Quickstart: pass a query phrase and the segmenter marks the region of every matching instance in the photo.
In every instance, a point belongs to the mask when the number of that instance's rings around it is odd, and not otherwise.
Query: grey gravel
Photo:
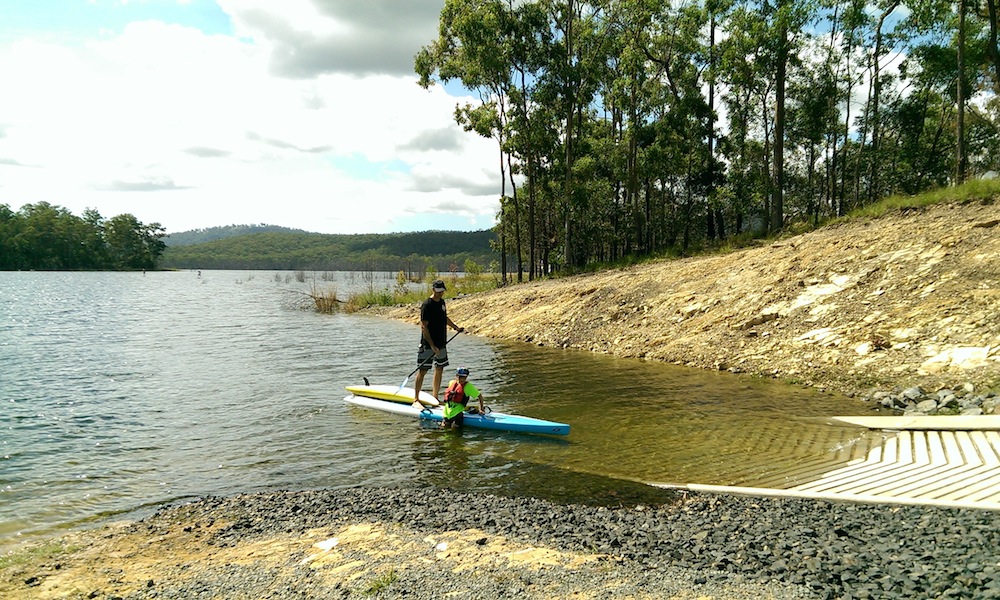
[[[130,526],[135,534],[178,520],[194,523],[224,520],[229,524],[213,533],[212,543],[223,547],[265,537],[368,522],[403,525],[417,537],[447,531],[475,529],[538,546],[607,555],[598,568],[521,570],[492,568],[473,577],[443,576],[440,566],[433,564],[399,573],[396,579],[370,596],[380,598],[700,598],[880,598],[1000,598],[1000,529],[995,512],[967,509],[840,503],[813,500],[705,494],[664,494],[664,503],[594,506],[440,490],[366,487],[342,490],[264,493],[223,498],[207,498],[164,509]],[[323,585],[307,567],[271,572],[248,565],[221,565],[196,583],[160,579],[127,599],[225,598],[352,598],[366,595],[354,587]]]

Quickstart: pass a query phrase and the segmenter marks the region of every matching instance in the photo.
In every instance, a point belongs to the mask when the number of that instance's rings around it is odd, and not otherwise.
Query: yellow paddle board
[[[397,386],[393,385],[359,385],[355,386],[346,386],[347,391],[357,396],[408,404],[412,404],[415,397],[413,388],[405,387],[401,389]],[[439,406],[440,404],[429,392],[420,391],[420,401],[426,406]]]

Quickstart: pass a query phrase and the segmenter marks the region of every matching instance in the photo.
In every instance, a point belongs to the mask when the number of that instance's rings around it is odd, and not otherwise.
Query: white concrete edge
[[[825,418],[834,424],[859,426],[870,429],[893,430],[970,430],[987,431],[1000,430],[1000,415],[928,415],[923,416],[834,416]]]
[[[831,501],[844,501],[861,503],[903,505],[920,505],[949,508],[961,508],[1000,511],[1000,503],[952,501],[921,498],[895,497],[868,495],[859,495],[801,491],[786,489],[776,489],[700,484],[686,484],[682,485],[661,483],[652,483],[648,485],[669,489],[687,490],[704,493],[731,494],[750,496],[800,498]]]

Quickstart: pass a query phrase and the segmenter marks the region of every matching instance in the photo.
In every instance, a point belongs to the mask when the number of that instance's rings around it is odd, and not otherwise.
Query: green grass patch
[[[964,204],[972,202],[978,202],[986,204],[992,204],[1000,194],[1000,180],[972,180],[960,186],[940,188],[912,196],[902,195],[891,196],[880,201],[854,210],[841,220],[848,220],[856,218],[873,218],[880,217],[895,211],[908,209],[921,208],[943,203],[953,203]]]
[[[67,546],[61,542],[51,542],[3,555],[0,555],[0,570],[4,570],[12,567],[35,563],[41,561],[47,560],[73,552],[79,549],[77,546]]]
[[[359,590],[362,595],[369,596],[374,596],[389,588],[394,583],[398,580],[398,576],[395,570],[390,569],[389,571],[380,575],[372,580],[364,587]]]

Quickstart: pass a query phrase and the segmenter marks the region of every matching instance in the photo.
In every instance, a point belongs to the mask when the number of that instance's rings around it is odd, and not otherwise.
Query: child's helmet
[[[457,377],[458,376],[469,376],[470,372],[468,368],[463,366],[464,367],[459,367],[456,372]]]

